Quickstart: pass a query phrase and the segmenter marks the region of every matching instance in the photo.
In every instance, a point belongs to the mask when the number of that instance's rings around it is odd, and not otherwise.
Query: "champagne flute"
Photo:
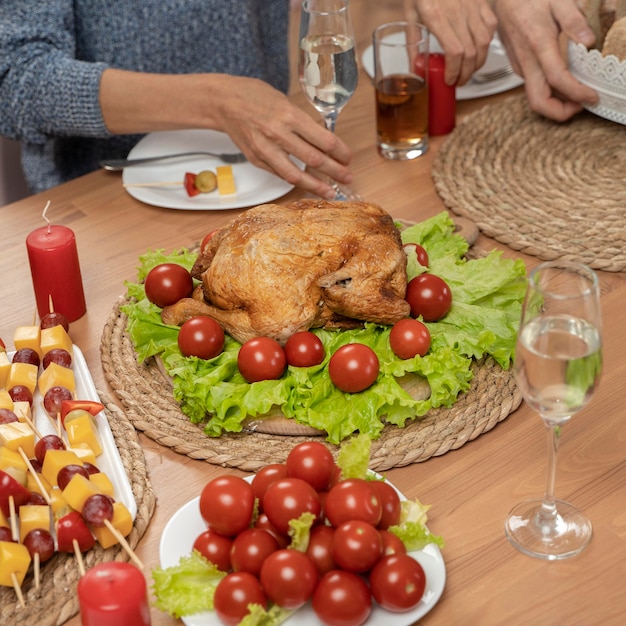
[[[513,507],[505,522],[505,533],[509,541],[519,550],[529,555],[550,560],[562,559],[579,554],[592,538],[592,523],[576,507],[555,497],[557,451],[563,425],[588,403],[599,381],[602,367],[601,317],[597,274],[585,265],[564,261],[554,261],[541,264],[530,273],[518,336],[514,365],[515,376],[524,400],[539,413],[547,430],[548,440],[548,462],[547,483],[543,499],[530,500]]]
[[[304,0],[302,7],[299,41],[299,60],[298,67],[300,84],[307,98],[322,116],[327,130],[334,132],[338,115],[356,90],[358,79],[358,71],[355,50],[355,42],[349,8],[349,0]],[[358,195],[333,181],[337,200],[360,199]]]

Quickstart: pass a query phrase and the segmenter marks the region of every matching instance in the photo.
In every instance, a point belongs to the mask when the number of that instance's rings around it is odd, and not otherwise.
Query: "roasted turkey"
[[[192,276],[202,281],[192,296],[163,309],[162,318],[165,323],[177,325],[198,314],[213,317],[227,333],[242,343],[256,336],[270,336],[282,344],[295,332],[316,328],[356,328],[365,321],[390,325],[410,314],[410,308],[405,299],[407,281],[406,260],[399,233],[390,215],[377,205],[363,202],[331,202],[320,200],[303,200],[286,205],[264,204],[244,212],[216,234],[201,251],[192,269]]]

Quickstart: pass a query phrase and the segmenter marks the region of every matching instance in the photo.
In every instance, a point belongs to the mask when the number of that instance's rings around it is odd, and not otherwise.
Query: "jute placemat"
[[[253,432],[224,434],[218,438],[207,437],[199,425],[192,424],[180,409],[154,360],[138,363],[134,348],[126,332],[127,319],[120,307],[128,301],[122,299],[114,307],[104,328],[101,346],[101,359],[107,381],[125,408],[125,412],[136,428],[157,442],[181,454],[214,464],[252,472],[269,463],[283,461],[295,443],[320,437],[281,435]],[[432,410],[423,418],[411,421],[404,429],[391,425],[384,428],[379,439],[373,442],[370,468],[381,471],[422,461],[460,447],[469,441],[490,430],[517,408],[522,401],[511,371],[502,370],[491,358],[483,362],[475,364],[471,389],[460,397],[452,407]],[[336,451],[338,447],[328,444],[331,450]]]
[[[446,206],[455,213],[472,219],[484,234],[525,253],[543,260],[566,259],[585,263],[596,269],[619,272],[626,271],[626,127],[585,112],[565,123],[552,122],[531,112],[523,94],[510,97],[496,104],[488,105],[465,118],[443,144],[433,163],[433,178],[438,192]]]
[[[34,577],[29,573],[22,586],[26,607],[22,608],[17,601],[14,589],[7,587],[0,588],[0,624],[16,626],[59,626],[79,612],[79,605],[76,588],[80,575],[75,555],[58,553],[41,567],[40,588],[35,590]],[[145,532],[152,517],[155,506],[155,497],[148,478],[144,454],[132,423],[118,407],[104,393],[99,392],[109,424],[130,482],[137,505],[137,515],[130,535],[126,539],[133,550]],[[131,560],[120,544],[104,549],[97,544],[82,556],[86,570],[102,562]]]

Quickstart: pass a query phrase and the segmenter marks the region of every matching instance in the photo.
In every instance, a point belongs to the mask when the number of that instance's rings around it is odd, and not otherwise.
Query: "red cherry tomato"
[[[190,296],[193,289],[193,283],[192,278],[188,270],[178,264],[172,263],[164,263],[154,267],[147,275],[145,279],[144,285],[147,298],[153,303],[161,308],[176,303],[181,299]]]
[[[183,185],[189,197],[197,196],[201,191],[196,187],[195,183],[197,175],[195,173],[187,172],[184,175]]]
[[[335,462],[331,452],[325,445],[317,441],[298,443],[289,453],[286,460],[286,467],[288,476],[302,479],[309,483],[316,491],[324,491],[328,488],[335,469]]]
[[[233,540],[220,534],[209,528],[198,536],[194,542],[193,548],[202,554],[207,560],[211,562],[222,572],[229,572],[231,569],[231,563],[230,554]]]
[[[452,301],[452,297],[450,289],[446,282],[441,278],[433,274],[426,273],[417,276],[410,280],[407,286],[406,299],[410,306],[412,317],[418,317],[421,315],[426,322],[432,322],[437,321],[445,316],[450,310]]]
[[[346,393],[355,393],[365,390],[375,382],[379,372],[379,362],[376,353],[365,344],[353,343],[340,347],[332,356],[329,362],[329,375],[334,385]]]
[[[299,478],[285,478],[274,482],[268,487],[263,500],[263,510],[271,523],[281,533],[289,533],[289,520],[296,519],[306,512],[312,513],[317,518],[321,511],[321,504],[317,493],[311,485]]]
[[[393,487],[385,481],[375,480],[369,482],[372,488],[375,492],[381,504],[382,510],[381,518],[378,524],[378,529],[386,529],[390,526],[399,525],[401,516],[401,503],[399,495]]]
[[[273,552],[279,549],[278,543],[274,536],[264,529],[256,528],[248,528],[235,537],[233,541],[230,556],[232,567],[234,571],[246,571],[256,576],[260,575],[261,567],[265,559]]]
[[[209,242],[215,235],[219,230],[220,229],[215,229],[206,234],[205,236],[201,242],[201,250],[204,250],[205,247]]]
[[[352,520],[343,523],[335,530],[332,547],[332,558],[341,569],[358,573],[363,573],[368,571],[376,564],[383,554],[383,543],[380,533],[372,524],[359,520]]]
[[[201,515],[210,527],[218,533],[228,537],[236,536],[251,524],[254,505],[254,493],[250,484],[241,477],[233,475],[224,475],[216,478],[207,483],[201,492],[199,506]]]
[[[390,346],[392,350],[399,358],[404,359],[412,358],[418,354],[423,357],[429,350],[431,342],[431,336],[427,327],[419,320],[412,318],[405,318],[395,323],[392,327],[389,338]]]
[[[393,612],[402,612],[411,610],[419,603],[425,590],[426,578],[422,566],[410,556],[405,554],[395,554],[388,556],[384,556],[375,566],[370,573],[369,577],[372,594],[377,602],[384,608]]]
[[[253,527],[262,529],[271,534],[276,540],[280,548],[287,548],[291,541],[291,539],[288,534],[279,532],[273,524],[269,520],[269,519],[265,513],[260,513],[255,522]]]
[[[307,331],[302,331],[290,336],[285,344],[284,348],[288,365],[296,367],[309,367],[317,365],[323,361],[325,354],[323,343],[314,333]]]
[[[184,322],[180,329],[178,337],[178,345],[181,352],[185,357],[194,356],[203,359],[211,359],[220,354],[223,350],[225,339],[224,332],[218,323],[212,318],[205,316],[196,316]]]
[[[312,598],[312,606],[320,621],[327,626],[360,626],[365,623],[370,615],[372,607],[371,593],[366,583],[361,576],[348,571],[334,570],[324,575],[317,585]]]
[[[413,243],[406,243],[403,247],[408,256],[411,252],[415,253],[417,260],[419,264],[425,267],[429,267],[429,259],[427,251],[421,245]]]
[[[374,526],[379,524],[382,514],[382,505],[370,481],[358,478],[353,478],[341,481],[331,488],[325,502],[325,512],[327,520],[336,527],[347,521],[356,520],[365,521]]]
[[[283,463],[268,464],[256,472],[251,482],[255,497],[259,502],[259,510],[262,511],[262,501],[269,485],[279,479],[287,478],[287,466]]]
[[[226,575],[217,585],[214,595],[214,608],[218,617],[225,626],[237,626],[249,612],[248,605],[253,604],[258,604],[267,609],[267,597],[263,590],[259,581],[255,576],[247,572],[236,572]]]
[[[383,544],[383,555],[385,556],[395,554],[407,554],[406,547],[402,540],[395,534],[387,530],[379,530]]]
[[[281,549],[270,554],[263,563],[260,574],[261,585],[270,600],[282,608],[289,609],[296,609],[300,607],[311,597],[319,578],[316,566],[306,554],[292,549]]]
[[[273,380],[281,377],[286,367],[286,358],[284,350],[274,339],[267,337],[256,337],[244,343],[240,349],[237,360],[239,371],[247,382],[250,383],[266,380]]]
[[[331,526],[320,524],[312,527],[310,532],[309,543],[306,552],[307,556],[314,562],[321,576],[332,570],[337,568],[332,555],[332,546],[335,529]]]

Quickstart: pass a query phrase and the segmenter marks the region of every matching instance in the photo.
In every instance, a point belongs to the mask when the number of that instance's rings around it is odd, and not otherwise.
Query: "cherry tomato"
[[[372,610],[372,602],[371,593],[366,583],[361,576],[348,571],[334,570],[324,575],[319,582],[313,594],[312,601],[312,606],[320,621],[327,626],[360,626],[366,622]]]
[[[212,318],[205,316],[195,316],[184,322],[180,329],[178,337],[178,345],[181,352],[184,356],[194,356],[203,359],[212,359],[221,353],[223,349],[225,341],[225,337],[224,332],[219,324]]]
[[[395,554],[407,554],[406,547],[402,540],[397,535],[390,531],[389,530],[379,530],[383,544],[383,555],[385,556]]]
[[[311,441],[298,444],[292,448],[287,457],[286,462],[287,474],[291,477],[299,478],[306,481],[317,491],[325,491],[329,485],[335,469],[335,462],[331,452],[325,445],[317,441]]]
[[[323,361],[325,354],[325,350],[322,341],[313,333],[309,331],[304,331],[296,333],[289,337],[284,347],[287,361],[288,364],[295,367],[309,367],[317,365]]]
[[[384,556],[374,567],[369,575],[371,591],[376,601],[384,608],[393,612],[402,612],[411,610],[419,603],[425,590],[426,578],[422,566],[410,556],[405,554],[396,554],[388,556]]]
[[[249,612],[248,605],[253,604],[258,604],[267,609],[267,597],[258,579],[248,572],[235,572],[227,575],[217,585],[214,595],[214,609],[221,622],[227,626],[237,626]]]
[[[201,191],[196,187],[195,183],[197,176],[195,173],[190,172],[186,172],[184,175],[183,185],[189,197],[197,196]]]
[[[418,317],[421,315],[426,322],[432,322],[437,321],[445,316],[451,308],[452,298],[450,289],[446,282],[441,278],[433,274],[426,273],[417,276],[410,280],[407,286],[406,299],[410,306],[412,317]]]
[[[379,372],[379,362],[376,353],[365,344],[353,343],[340,347],[332,356],[329,362],[329,374],[332,381],[338,388],[345,392],[354,393],[365,390],[375,382]]]
[[[287,548],[291,541],[291,539],[288,534],[279,532],[273,524],[269,520],[269,519],[265,513],[260,513],[254,523],[254,528],[262,529],[271,534],[277,541],[279,548]]]
[[[425,267],[429,267],[429,259],[427,251],[421,245],[413,243],[406,243],[403,247],[407,256],[412,252],[414,252],[416,256],[417,260],[419,264]]]
[[[205,236],[201,242],[201,250],[204,250],[205,247],[209,242],[215,235],[219,230],[220,229],[215,229],[206,234]]]
[[[316,518],[320,515],[321,507],[320,501],[317,493],[311,485],[303,480],[296,478],[285,478],[274,482],[268,487],[263,500],[263,510],[272,524],[280,533],[289,533],[289,520],[296,519],[306,512],[312,513]]]
[[[266,491],[270,484],[279,479],[286,478],[287,476],[287,466],[283,463],[276,463],[267,465],[260,469],[254,476],[251,482],[255,497],[259,500],[259,510],[262,511],[262,502]]]
[[[244,343],[240,349],[237,360],[239,370],[245,380],[249,383],[265,380],[273,380],[281,377],[286,367],[286,358],[284,350],[274,339],[267,337],[256,337]]]
[[[236,536],[233,541],[230,556],[232,567],[234,571],[246,571],[258,577],[260,575],[261,567],[265,559],[273,552],[279,549],[278,543],[274,536],[264,529],[256,528],[248,528]]]
[[[311,597],[319,578],[316,566],[307,555],[299,551],[291,549],[281,549],[270,554],[263,563],[260,574],[261,585],[270,600],[282,608],[295,610],[300,607]]]
[[[333,527],[323,524],[312,526],[310,533],[309,542],[306,552],[307,556],[314,562],[321,576],[332,570],[337,568],[332,555],[332,544],[335,530]]]
[[[327,520],[336,527],[347,521],[356,520],[365,521],[376,527],[382,518],[382,505],[369,480],[357,478],[342,480],[330,489],[325,504],[325,512]]]
[[[393,351],[399,358],[404,359],[412,358],[418,354],[423,357],[429,350],[431,342],[431,336],[427,327],[419,320],[412,318],[405,318],[397,322],[392,326],[389,337],[390,346]]]
[[[205,558],[216,566],[221,572],[229,572],[231,569],[231,563],[230,554],[233,540],[220,534],[210,528],[198,535],[193,544],[193,549],[197,550]]]
[[[377,527],[385,530],[391,526],[399,524],[401,515],[401,503],[399,495],[391,485],[384,481],[375,480],[370,482],[371,487],[373,488],[381,504],[382,510],[382,515]]]
[[[358,573],[363,573],[368,571],[376,564],[383,554],[383,541],[377,528],[366,522],[359,520],[352,520],[343,523],[335,529],[332,547],[332,557],[336,564],[342,569]]]
[[[144,285],[147,298],[153,303],[161,308],[176,303],[181,299],[190,296],[193,288],[193,284],[192,277],[186,268],[174,263],[164,263],[154,267],[147,275],[145,279]]]
[[[254,493],[250,484],[241,477],[233,475],[224,475],[216,478],[207,483],[201,492],[199,505],[201,516],[213,530],[225,536],[235,536],[251,525],[254,503]]]

